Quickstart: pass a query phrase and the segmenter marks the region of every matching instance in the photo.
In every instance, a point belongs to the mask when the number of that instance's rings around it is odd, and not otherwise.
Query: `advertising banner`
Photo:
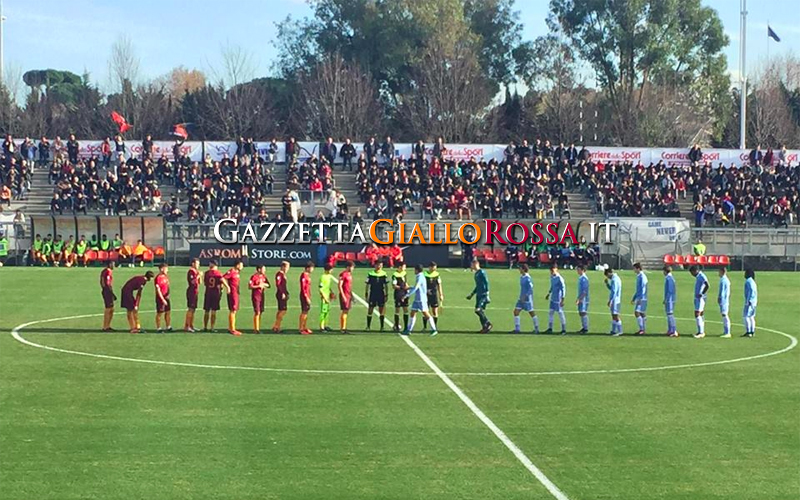
[[[618,223],[617,230],[622,234],[630,235],[630,240],[634,242],[674,242],[683,234],[689,234],[691,230],[690,220],[686,219],[654,218],[612,218],[608,221]]]
[[[189,252],[190,258],[198,258],[203,266],[208,265],[209,261],[214,260],[221,266],[226,266],[231,265],[238,259],[245,259],[246,255],[245,251],[246,247],[239,245],[224,244],[216,242],[191,242]]]
[[[309,260],[317,264],[319,248],[326,245],[317,245],[299,244],[295,245],[283,244],[255,244],[242,247],[246,250],[247,265],[251,266],[260,265],[265,265],[271,267],[277,266],[283,261],[287,261],[294,265],[305,265]]]

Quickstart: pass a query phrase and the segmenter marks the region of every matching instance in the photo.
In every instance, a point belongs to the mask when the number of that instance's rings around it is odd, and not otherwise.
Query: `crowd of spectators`
[[[173,155],[154,156],[153,140],[148,134],[141,144],[141,154],[133,155],[121,136],[105,139],[95,157],[80,157],[80,145],[72,134],[66,139],[14,140],[9,134],[3,142],[0,175],[0,205],[28,196],[34,170],[43,170],[54,189],[50,206],[52,214],[101,212],[109,215],[159,212],[170,221],[205,223],[222,216],[247,220],[299,220],[306,217],[297,207],[312,198],[326,208],[324,218],[406,218],[467,220],[477,218],[557,219],[571,217],[569,193],[579,193],[591,200],[592,212],[606,216],[693,217],[697,226],[759,224],[785,225],[795,223],[800,213],[800,166],[790,164],[785,147],[778,151],[754,148],[742,166],[704,163],[701,149],[695,145],[688,151],[689,164],[678,166],[659,163],[610,162],[594,161],[588,148],[542,141],[509,143],[501,159],[472,158],[458,161],[447,158],[445,140],[439,136],[431,149],[421,140],[413,145],[410,157],[398,157],[391,136],[380,142],[372,137],[358,151],[349,138],[339,149],[330,137],[320,146],[319,155],[303,151],[294,137],[284,143],[288,165],[284,172],[287,189],[283,194],[273,192],[275,165],[279,146],[276,138],[261,152],[252,138],[238,138],[235,153],[215,162],[208,156],[201,162],[192,162],[182,150],[182,141],[174,142]],[[334,183],[334,162],[341,158],[344,170],[355,170],[356,189],[364,213],[349,213],[346,200]],[[280,213],[267,214],[268,197],[281,196]],[[162,201],[161,186],[174,186],[175,195]],[[680,200],[693,207],[693,213],[679,211]]]

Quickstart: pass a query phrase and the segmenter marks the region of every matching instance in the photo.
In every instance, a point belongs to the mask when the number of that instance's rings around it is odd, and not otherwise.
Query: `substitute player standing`
[[[291,264],[287,261],[282,261],[278,270],[275,275],[276,295],[277,309],[275,322],[272,327],[272,331],[278,334],[281,330],[281,326],[282,320],[286,313],[288,308],[288,302],[289,296],[287,282],[287,274]]]
[[[409,299],[406,295],[406,291],[408,287],[406,279],[406,266],[404,262],[400,261],[395,263],[395,270],[392,276],[392,287],[394,291],[394,332],[401,332],[400,323],[400,311],[403,310],[403,331],[408,329],[409,312],[408,307],[409,303]]]
[[[548,328],[545,332],[549,334],[553,333],[554,316],[557,312],[562,327],[561,334],[566,336],[566,320],[565,313],[563,309],[566,293],[566,286],[563,277],[560,275],[557,264],[553,263],[550,267],[550,288],[545,298],[549,299]]]
[[[162,262],[159,266],[159,272],[154,281],[156,310],[156,327],[157,333],[162,333],[166,330],[168,332],[172,332],[171,319],[170,284],[168,274],[168,265]],[[162,315],[166,328],[164,331],[161,327]]]
[[[103,299],[104,305],[103,324],[102,331],[106,332],[111,331],[115,331],[111,327],[111,322],[113,318],[115,302],[117,298],[113,291],[113,269],[115,265],[114,261],[108,261],[101,273],[100,277],[101,295]]]
[[[671,266],[664,266],[663,273],[665,277],[664,286],[664,297],[663,301],[667,322],[667,335],[670,337],[678,337],[679,335],[677,331],[675,318],[674,315],[674,309],[677,298],[677,290]]]
[[[320,330],[329,332],[331,329],[328,325],[328,321],[331,301],[336,299],[336,295],[332,289],[334,279],[331,273],[333,265],[329,263],[325,265],[324,270],[319,283],[319,291],[321,300],[319,321],[320,323]]]
[[[430,324],[431,330],[430,336],[436,336],[438,332],[437,326],[434,318],[429,314],[427,301],[429,297],[427,287],[427,281],[424,275],[422,265],[415,265],[415,285],[405,293],[405,298],[413,297],[413,302],[411,306],[408,327],[402,333],[402,335],[409,335],[413,330],[416,319],[417,312],[422,313],[424,319],[427,319]]]
[[[265,265],[257,265],[255,272],[249,279],[248,287],[251,291],[251,300],[254,312],[253,325],[255,334],[260,334],[260,325],[261,317],[264,311],[265,299],[265,289],[270,288],[271,285],[265,273]]]
[[[371,327],[373,312],[376,307],[378,308],[380,321],[380,331],[384,331],[385,323],[385,306],[388,295],[388,279],[387,275],[383,269],[383,262],[379,260],[374,263],[374,269],[369,272],[365,282],[366,284],[365,294],[368,298],[367,329],[368,331]]]
[[[155,277],[153,271],[148,271],[142,276],[135,276],[131,278],[126,282],[121,291],[121,305],[127,312],[127,317],[130,329],[130,333],[146,333],[141,327],[139,320],[138,309],[143,288],[147,283]]]
[[[534,328],[533,332],[539,334],[539,322],[534,309],[533,290],[533,282],[529,273],[529,269],[528,265],[523,263],[519,266],[520,278],[520,294],[513,313],[515,327],[513,333],[520,333],[521,327],[520,312],[524,310],[529,313],[532,319]]]
[[[581,322],[581,329],[577,332],[580,334],[588,334],[589,324],[588,313],[590,297],[589,293],[590,285],[589,279],[584,265],[579,265],[576,269],[578,276],[578,293],[576,303]]]
[[[731,338],[731,334],[730,330],[731,326],[731,322],[729,317],[730,289],[731,285],[725,267],[719,267],[719,278],[718,299],[717,299],[722,319],[723,327],[723,333],[720,338]]]
[[[234,266],[223,275],[224,282],[227,283],[226,289],[227,291],[227,302],[229,310],[228,319],[228,333],[235,336],[240,336],[241,332],[236,329],[236,314],[239,308],[240,300],[240,271],[244,268],[242,260],[238,259],[234,262]]]
[[[430,314],[434,319],[438,329],[439,321],[439,309],[442,304],[444,299],[441,276],[438,270],[437,263],[432,261],[429,264],[428,270],[423,273],[427,281],[428,299],[428,305]],[[427,320],[423,319],[423,325],[427,324]]]
[[[203,273],[199,270],[200,262],[198,258],[192,258],[189,269],[187,272],[187,288],[186,292],[187,308],[184,325],[184,330],[188,332],[195,332],[194,323],[194,317],[196,309],[198,305],[199,289]]]
[[[352,302],[352,272],[355,266],[354,261],[347,261],[345,270],[340,273],[338,283],[340,311],[340,329],[342,334],[348,334],[347,325],[348,315]]]
[[[610,335],[615,336],[621,336],[623,333],[623,327],[620,315],[620,311],[622,288],[622,283],[617,273],[614,272],[613,268],[610,267],[604,270],[605,280],[605,284],[609,291],[608,305],[612,318]]]
[[[745,272],[744,299],[743,318],[745,326],[745,333],[743,337],[751,338],[755,335],[756,323],[756,311],[758,299],[757,285],[755,279],[755,274],[753,269],[747,269]]]
[[[299,296],[301,312],[299,316],[299,332],[303,335],[309,335],[313,333],[307,326],[307,322],[308,314],[311,308],[312,299],[311,294],[311,273],[314,269],[314,262],[308,261],[303,272],[300,274],[300,294]]]
[[[697,332],[693,337],[698,338],[705,338],[704,319],[704,309],[708,291],[710,287],[708,280],[704,273],[698,267],[694,265],[690,267],[690,274],[695,277],[694,296],[694,311],[696,322]]]
[[[648,298],[648,279],[642,268],[641,264],[637,262],[633,266],[636,277],[635,293],[630,303],[635,305],[634,312],[639,329],[635,335],[645,335],[646,327],[646,314]]]
[[[209,331],[214,332],[217,311],[220,309],[220,304],[223,286],[227,286],[224,282],[222,273],[218,270],[216,260],[209,261],[209,269],[204,274],[203,279],[205,288],[204,297],[204,314],[203,323],[204,331]]]
[[[469,301],[473,296],[476,297],[475,308],[475,313],[479,318],[482,328],[478,333],[487,333],[492,330],[493,326],[486,315],[485,310],[490,302],[489,293],[489,282],[485,271],[481,269],[479,261],[476,259],[471,262],[471,269],[474,274],[474,278],[475,286],[472,292],[466,297]]]

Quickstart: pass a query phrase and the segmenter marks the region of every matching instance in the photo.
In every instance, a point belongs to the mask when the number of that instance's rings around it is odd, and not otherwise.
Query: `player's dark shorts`
[[[114,307],[115,303],[115,297],[111,289],[102,289],[102,296],[104,303],[104,308],[110,308]]]
[[[311,302],[307,300],[301,296],[300,299],[300,304],[302,313],[303,312],[309,312],[311,308]]]
[[[163,301],[156,297],[156,311],[159,313],[163,313],[171,311],[171,303],[169,297],[165,297]]]
[[[387,299],[385,295],[381,294],[377,295],[369,295],[368,305],[370,308],[379,307],[384,307],[386,303]]]
[[[198,290],[188,289],[186,293],[187,307],[189,309],[196,309],[198,305],[198,300],[199,294]]]
[[[239,293],[231,293],[227,295],[227,302],[229,311],[233,312],[238,311],[239,307]]]
[[[128,311],[133,311],[138,308],[138,304],[136,298],[133,294],[123,293],[121,300],[121,306]]]
[[[404,291],[403,293],[394,295],[394,304],[395,308],[403,308],[408,307],[409,303],[409,298],[405,295]]]
[[[264,308],[264,303],[263,292],[260,296],[251,296],[252,303],[255,314],[260,314],[264,312],[265,306]]]
[[[475,302],[475,308],[478,309],[486,309],[486,308],[490,302],[490,300],[488,294],[479,294],[481,295],[476,295]]]
[[[286,299],[282,299],[280,295],[276,295],[277,305],[278,312],[279,311],[287,311],[288,307],[288,295]]]
[[[204,303],[203,307],[204,311],[218,311],[220,308],[220,304],[221,298],[220,293],[215,291],[213,292],[206,291],[204,298]]]
[[[345,296],[341,294],[339,295],[339,299],[340,309],[343,311],[349,311],[351,307],[351,304],[352,300],[351,296]]]
[[[439,306],[439,297],[438,293],[433,293],[432,295],[430,292],[427,296],[428,304],[429,308],[434,308]]]

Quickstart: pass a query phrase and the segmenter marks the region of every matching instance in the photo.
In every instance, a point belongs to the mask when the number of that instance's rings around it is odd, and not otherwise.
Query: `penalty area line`
[[[427,356],[408,336],[400,335],[401,338],[415,353],[445,384],[470,410],[513,454],[518,460],[547,490],[556,500],[570,500],[531,460],[474,402],[464,393],[462,389]],[[353,298],[366,307],[368,307],[368,303],[357,294],[353,293]],[[394,323],[387,319],[386,323],[393,327]]]

